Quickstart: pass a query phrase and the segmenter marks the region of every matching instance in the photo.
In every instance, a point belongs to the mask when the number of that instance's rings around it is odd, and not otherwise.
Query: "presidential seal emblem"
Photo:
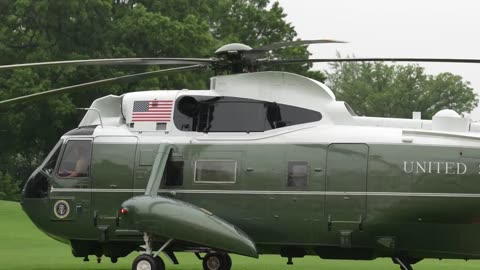
[[[63,200],[58,200],[54,205],[54,213],[57,218],[62,219],[66,218],[69,214],[70,210],[70,207],[67,201]]]

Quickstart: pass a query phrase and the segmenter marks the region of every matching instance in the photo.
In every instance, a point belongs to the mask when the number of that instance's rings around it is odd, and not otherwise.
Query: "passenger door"
[[[319,239],[318,233],[323,216],[324,207],[323,200],[318,194],[324,192],[325,167],[326,147],[321,145],[306,144],[304,145],[289,145],[284,148],[283,155],[279,154],[273,155],[268,158],[278,157],[282,157],[283,169],[284,167],[283,176],[276,181],[280,183],[280,186],[273,186],[273,190],[280,190],[279,194],[273,194],[269,196],[270,209],[272,218],[273,229],[271,229],[270,236],[275,232],[277,239],[283,239],[285,242],[298,244],[303,243],[318,243]]]
[[[328,148],[327,159],[327,163],[325,211],[328,222],[328,226],[329,230],[359,230],[366,215],[366,198],[368,157],[369,147],[365,144],[331,144]]]
[[[100,237],[107,237],[107,230],[112,230],[120,228],[118,217],[118,213],[121,203],[133,196],[134,167],[137,143],[137,137],[115,137],[98,137],[94,139],[92,162],[92,200],[94,220],[95,225],[100,229],[101,233]]]

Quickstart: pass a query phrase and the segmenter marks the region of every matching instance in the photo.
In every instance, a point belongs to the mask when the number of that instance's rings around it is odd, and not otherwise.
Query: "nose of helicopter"
[[[67,243],[67,240],[57,233],[59,230],[59,224],[53,222],[55,214],[55,206],[52,206],[53,202],[49,199],[49,186],[47,174],[39,168],[33,172],[26,182],[22,191],[21,204],[23,210],[36,227],[50,237],[60,242]]]
[[[45,222],[47,222],[48,218],[44,218],[49,216],[48,211],[49,207],[48,192],[48,179],[41,171],[38,167],[31,175],[26,182],[24,186],[22,191],[21,202],[22,208],[27,215],[37,227],[42,228]]]
[[[46,173],[42,171],[40,167],[33,172],[27,180],[22,190],[22,194],[21,201],[22,205],[27,199],[40,199],[48,197],[48,192],[49,186],[48,177]]]

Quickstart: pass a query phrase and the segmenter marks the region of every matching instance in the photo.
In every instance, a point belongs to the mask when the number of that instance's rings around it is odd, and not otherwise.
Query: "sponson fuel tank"
[[[125,222],[133,222],[137,230],[182,241],[191,242],[205,246],[215,247],[230,252],[251,257],[259,257],[254,243],[247,235],[238,228],[205,210],[188,203],[174,199],[160,196],[146,196],[138,196],[128,200],[122,204],[122,208],[127,210],[128,212],[124,217]]]

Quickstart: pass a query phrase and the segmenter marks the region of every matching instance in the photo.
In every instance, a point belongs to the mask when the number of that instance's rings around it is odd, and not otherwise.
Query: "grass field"
[[[18,203],[0,201],[0,269],[31,270],[43,270],[106,269],[120,269],[125,270],[130,269],[132,261],[137,254],[132,254],[126,258],[121,258],[117,264],[113,264],[106,258],[101,264],[97,264],[94,257],[91,257],[91,261],[86,263],[79,258],[74,258],[71,254],[69,246],[55,241],[42,234],[30,221],[26,216]],[[392,264],[389,259],[379,259],[372,261],[342,261],[322,260],[313,256],[294,260],[294,266],[285,265],[286,259],[276,256],[264,255],[259,260],[237,256],[232,256],[234,270],[268,270],[272,269],[279,270],[311,270],[315,269],[338,270],[381,270],[398,269],[398,266]],[[425,260],[414,266],[416,270],[434,270],[480,269],[480,262],[467,262],[455,260]],[[200,261],[192,254],[186,253],[177,255],[181,264],[176,266],[167,261],[165,266],[170,270],[202,270]]]

